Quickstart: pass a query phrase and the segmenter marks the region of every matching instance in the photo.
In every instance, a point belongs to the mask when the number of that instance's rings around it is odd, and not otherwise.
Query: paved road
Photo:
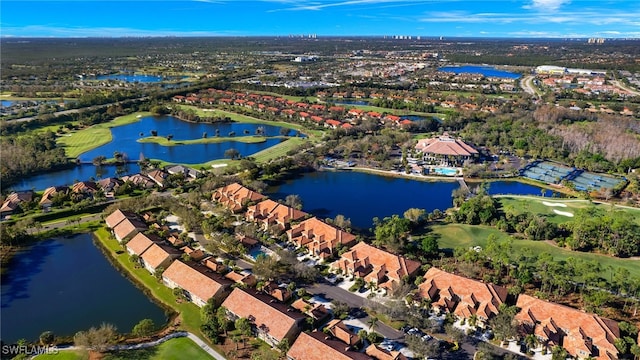
[[[540,99],[540,96],[537,91],[535,85],[534,86],[533,81],[536,77],[532,75],[528,75],[523,78],[520,82],[521,86],[525,92],[531,95],[536,96]]]
[[[615,80],[611,81],[612,84],[622,89],[631,93],[636,96],[640,96],[640,92],[623,84],[617,80]]]

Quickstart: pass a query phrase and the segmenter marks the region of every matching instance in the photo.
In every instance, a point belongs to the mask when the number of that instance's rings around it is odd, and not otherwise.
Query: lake
[[[116,326],[120,332],[130,332],[134,325],[144,318],[152,319],[157,326],[162,325],[168,320],[162,308],[155,304],[140,290],[113,267],[94,243],[92,234],[86,233],[66,238],[56,238],[40,241],[14,257],[2,279],[1,292],[1,304],[2,310],[1,327],[2,341],[11,343],[23,338],[30,340],[36,340],[42,332],[48,330],[62,336],[74,334],[79,331],[107,322]]]
[[[107,75],[100,75],[96,77],[96,80],[114,80],[128,82],[153,83],[160,82],[168,79],[162,76],[153,75],[133,74],[111,74]]]
[[[422,181],[403,178],[398,178],[353,171],[325,171],[304,174],[300,177],[266,189],[266,194],[275,199],[285,199],[287,195],[296,194],[300,196],[303,203],[303,210],[323,219],[341,214],[350,219],[355,228],[371,228],[373,216],[381,218],[395,214],[402,215],[408,208],[421,208],[430,212],[436,209],[445,210],[453,206],[451,193],[460,186],[454,181]],[[500,181],[490,183],[489,194],[503,194],[540,195],[540,188],[530,185],[516,182]]]
[[[211,160],[224,158],[224,152],[231,148],[238,150],[242,156],[248,156],[286,140],[277,138],[269,139],[261,143],[247,143],[232,141],[216,143],[169,146],[164,146],[154,143],[138,143],[137,139],[150,136],[152,130],[157,131],[158,136],[173,135],[173,141],[196,139],[202,138],[203,133],[207,132],[208,137],[214,137],[218,129],[220,137],[227,137],[230,132],[235,132],[235,136],[254,135],[257,128],[263,127],[265,136],[278,136],[280,131],[281,127],[265,124],[258,124],[234,122],[222,123],[194,123],[183,121],[172,116],[150,116],[142,118],[138,122],[111,128],[113,140],[109,143],[84,153],[78,157],[84,161],[89,161],[101,155],[111,159],[116,151],[125,154],[130,160],[139,160],[142,153],[145,158],[162,160],[173,163],[194,164],[203,163]],[[246,129],[248,134],[243,133]]]
[[[452,72],[456,74],[468,73],[475,74],[480,74],[486,77],[497,77],[501,78],[518,79],[523,75],[506,71],[499,70],[495,68],[486,66],[479,66],[467,65],[465,66],[450,66],[440,67],[438,70],[442,72]]]
[[[140,169],[137,164],[133,163],[121,166],[111,165],[105,165],[98,167],[91,164],[86,164],[78,165],[68,169],[52,171],[24,178],[20,181],[7,188],[12,191],[31,190],[43,190],[52,186],[68,186],[80,181],[84,181],[92,179],[98,180],[110,177],[119,177],[139,173]]]

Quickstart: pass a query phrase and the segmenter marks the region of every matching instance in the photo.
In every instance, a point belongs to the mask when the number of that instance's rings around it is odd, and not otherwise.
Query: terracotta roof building
[[[299,224],[292,227],[287,233],[289,240],[300,247],[305,247],[314,255],[323,258],[327,258],[332,256],[338,244],[347,246],[355,243],[356,236],[327,224],[314,217],[303,221]]]
[[[247,318],[252,324],[253,330],[257,336],[271,345],[276,345],[286,337],[291,345],[296,336],[300,333],[300,329],[305,316],[287,305],[276,302],[270,297],[266,295],[256,293],[250,290],[243,290],[239,288],[235,288],[222,304],[227,310],[232,318]]]
[[[56,186],[52,187],[46,188],[40,200],[39,205],[43,207],[44,208],[50,208],[53,204],[54,197],[58,194],[63,193],[65,193],[69,191],[68,187],[59,186]]]
[[[423,297],[432,301],[432,306],[449,312],[463,318],[468,318],[474,314],[481,320],[486,322],[492,317],[497,315],[500,304],[504,303],[508,294],[506,288],[492,284],[485,283],[449,273],[448,273],[432,266],[424,276],[424,281],[419,286],[420,295]]]
[[[302,219],[308,215],[307,213],[274,201],[269,199],[266,199],[252,206],[248,207],[245,215],[247,220],[259,223],[264,230],[268,230],[271,226],[275,224],[279,225],[281,229],[285,229],[289,227],[290,222]]]
[[[173,261],[181,256],[182,252],[169,245],[154,243],[140,255],[140,260],[143,265],[150,273],[154,274],[158,268],[167,268]]]
[[[349,346],[355,346],[361,341],[360,337],[350,330],[342,320],[338,319],[334,319],[328,323],[325,329],[328,332],[333,336]]]
[[[30,190],[25,191],[15,192],[8,195],[0,208],[0,214],[7,215],[12,213],[17,210],[22,202],[29,202],[33,200],[34,191]]]
[[[124,210],[117,209],[111,214],[105,218],[105,222],[107,226],[112,229],[121,222],[126,219],[135,220],[140,220],[140,217],[136,213]]]
[[[398,351],[389,351],[379,348],[376,344],[372,344],[365,349],[366,355],[370,356],[370,359],[383,360],[408,360],[403,354]]]
[[[150,246],[154,244],[154,241],[148,236],[143,233],[137,233],[131,240],[127,242],[126,247],[128,253],[132,255],[140,255],[147,250]]]
[[[460,165],[466,160],[474,157],[478,155],[478,151],[474,148],[461,140],[453,138],[446,134],[439,137],[419,140],[415,148],[424,153],[425,160],[432,160],[439,161],[447,165]]]
[[[618,351],[613,343],[620,337],[619,325],[614,321],[575,309],[561,305],[545,301],[523,294],[518,297],[516,305],[521,311],[514,317],[520,323],[520,329],[523,334],[533,334],[540,340],[550,346],[560,345],[572,356],[583,359],[589,357],[600,359],[614,359],[618,358]]]
[[[257,284],[257,280],[255,276],[251,273],[247,274],[240,273],[233,271],[231,271],[224,275],[225,277],[226,278],[236,283],[243,284],[247,286],[253,287]]]
[[[323,304],[317,303],[311,303],[307,301],[303,298],[299,298],[290,305],[301,312],[306,314],[312,318],[317,321],[321,320],[330,315],[329,311],[326,308]]]
[[[112,228],[115,238],[120,242],[127,241],[140,232],[147,230],[148,226],[140,220],[135,218],[126,218]]]
[[[343,254],[340,259],[333,263],[331,266],[342,271],[347,274],[353,274],[364,279],[368,282],[372,281],[378,284],[378,286],[388,289],[392,289],[395,285],[399,285],[404,277],[414,275],[420,267],[420,263],[416,261],[407,259],[399,255],[395,255],[362,242],[354,246],[351,250]]]
[[[217,304],[221,303],[228,292],[232,283],[220,275],[215,273],[206,267],[196,264],[190,263],[188,264],[178,260],[172,263],[162,274],[163,281],[169,288],[181,288],[187,298],[195,304],[201,307],[205,305],[209,299],[213,298]]]
[[[309,333],[301,333],[291,347],[287,354],[288,359],[293,360],[369,360],[372,358],[357,351],[349,349],[345,344],[338,340],[332,338],[321,332],[316,331]]]
[[[215,190],[212,196],[212,200],[216,201],[235,213],[239,212],[250,202],[255,202],[260,201],[266,198],[265,196],[249,189],[237,183],[234,183]]]

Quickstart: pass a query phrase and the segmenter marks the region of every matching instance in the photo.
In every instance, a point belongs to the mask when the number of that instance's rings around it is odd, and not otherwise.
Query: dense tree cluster
[[[52,132],[45,132],[37,135],[14,137],[1,137],[0,142],[2,150],[2,155],[0,158],[1,183],[6,186],[19,179],[41,171],[45,171],[54,168],[68,165],[68,161],[63,148],[58,147],[56,143],[56,135]]]
[[[567,239],[567,245],[573,249],[582,251],[597,250],[616,256],[623,257],[640,255],[640,226],[633,215],[622,211],[606,211],[592,207],[577,211],[573,220],[570,224],[571,234]]]

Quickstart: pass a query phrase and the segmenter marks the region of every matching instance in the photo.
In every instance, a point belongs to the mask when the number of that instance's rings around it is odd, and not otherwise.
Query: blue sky
[[[0,5],[0,36],[7,37],[110,37],[135,36],[238,36],[308,34],[332,36],[362,35],[373,36],[381,35],[503,37],[547,37],[574,38],[579,37],[640,38],[640,1],[636,0],[466,0],[258,0],[252,1],[232,0],[132,1],[116,0],[104,1],[82,0],[52,1],[32,0],[1,0]]]

